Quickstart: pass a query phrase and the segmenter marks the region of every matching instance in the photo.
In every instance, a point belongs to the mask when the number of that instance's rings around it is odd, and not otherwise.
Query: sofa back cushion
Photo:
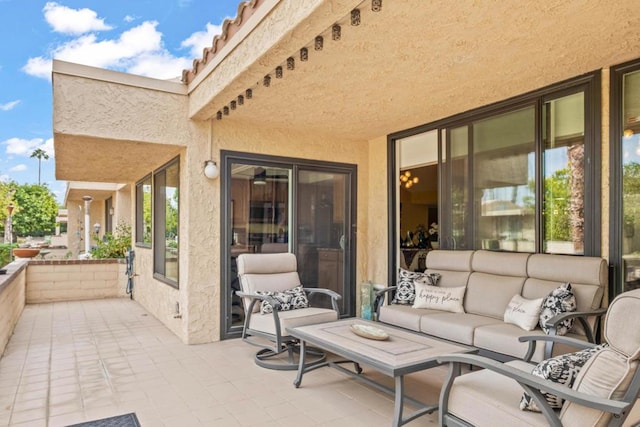
[[[468,280],[464,309],[468,313],[487,316],[499,319],[503,319],[506,307],[514,295],[521,294],[523,285],[526,277],[527,263],[530,254],[497,252],[480,250],[475,252],[472,258],[472,272]]]
[[[564,283],[570,283],[575,296],[578,311],[585,311],[600,308],[602,301],[604,290],[608,282],[608,273],[606,260],[598,257],[583,257],[564,255],[534,254],[529,257],[527,268],[528,278],[524,286],[522,295],[526,298],[539,298],[545,296]]]
[[[426,273],[439,273],[441,276],[438,282],[438,286],[445,287],[454,287],[465,286],[471,273],[471,261],[474,251],[437,250],[433,250],[428,253],[426,259]]]

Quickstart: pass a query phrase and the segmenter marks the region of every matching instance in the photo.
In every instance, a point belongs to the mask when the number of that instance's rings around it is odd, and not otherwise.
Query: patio
[[[301,389],[295,389],[292,383],[297,373],[272,371],[257,367],[252,360],[255,348],[237,339],[199,345],[186,345],[136,302],[121,298],[26,305],[0,363],[0,425],[21,426],[62,426],[134,412],[143,426],[366,426],[390,426],[394,407],[391,397],[361,384],[332,369],[322,369],[307,375]],[[406,382],[410,395],[434,402],[447,369],[437,368],[409,376]],[[414,421],[408,425],[437,425],[437,413]],[[365,373],[390,386],[392,381],[365,368]]]

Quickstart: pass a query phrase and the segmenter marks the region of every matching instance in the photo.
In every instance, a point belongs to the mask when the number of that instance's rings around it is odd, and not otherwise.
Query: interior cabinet
[[[337,302],[342,312],[344,298],[343,263],[344,254],[341,249],[329,248],[317,248],[318,260],[318,287],[332,290],[343,296],[343,299]]]

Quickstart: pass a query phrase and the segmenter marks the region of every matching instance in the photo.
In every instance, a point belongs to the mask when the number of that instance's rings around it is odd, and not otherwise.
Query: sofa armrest
[[[558,324],[564,320],[569,319],[577,319],[585,330],[585,333],[589,342],[594,343],[596,342],[594,330],[591,327],[587,321],[587,317],[596,317],[595,330],[596,332],[599,328],[600,321],[607,311],[606,307],[594,310],[586,311],[577,312],[579,311],[571,312],[561,313],[553,317],[546,322],[546,325],[556,330]]]
[[[376,316],[376,319],[379,319],[379,312],[380,308],[384,305],[385,298],[389,292],[395,291],[397,288],[397,286],[391,286],[377,291],[376,290],[375,295],[374,308]]]
[[[538,341],[542,341],[553,344],[558,343],[562,343],[581,349],[592,348],[596,346],[596,344],[581,340],[564,336],[550,335],[530,335],[526,336],[521,336],[518,338],[520,342],[528,342],[529,346],[527,352],[523,358],[525,362],[530,362],[536,349],[536,345]],[[549,349],[548,354],[545,351],[545,359],[551,356],[552,345]]]
[[[460,373],[461,365],[474,365],[492,371],[515,380],[527,393],[531,395],[545,417],[550,426],[562,426],[557,414],[550,406],[539,390],[554,394],[564,399],[581,405],[619,415],[630,409],[635,402],[628,403],[621,401],[608,399],[579,392],[564,385],[547,380],[522,370],[482,356],[463,354],[451,354],[437,357],[438,364],[450,363],[449,376],[441,391],[440,402],[441,417],[446,416],[448,409],[448,398],[455,379]]]

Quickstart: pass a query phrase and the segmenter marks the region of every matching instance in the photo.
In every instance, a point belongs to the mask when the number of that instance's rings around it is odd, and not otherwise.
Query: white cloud
[[[72,9],[54,2],[47,2],[43,9],[45,19],[53,29],[56,32],[67,34],[83,34],[88,32],[109,30],[113,28],[105,23],[104,19],[98,18],[96,12],[88,8],[76,9]]]
[[[52,159],[55,155],[53,145],[53,137],[45,141],[41,138],[35,138],[30,140],[18,138],[11,138],[1,143],[6,146],[6,153],[10,155],[12,154],[29,157],[33,151],[38,148],[43,149]]]
[[[207,23],[205,31],[196,32],[181,43],[182,48],[190,48],[190,55],[194,58],[201,58],[203,53],[203,48],[212,46],[214,36],[221,34],[222,30],[221,25],[214,25],[210,23]]]
[[[27,166],[24,164],[19,164],[9,169],[9,172],[19,172],[27,170]]]
[[[51,70],[52,58],[85,65],[121,71],[154,78],[165,79],[179,77],[183,69],[191,68],[194,58],[202,57],[203,49],[212,45],[213,37],[221,32],[221,26],[208,23],[205,30],[196,32],[181,43],[181,48],[189,50],[188,56],[176,56],[164,47],[162,40],[163,34],[157,30],[158,22],[154,21],[146,21],[122,33],[115,39],[100,39],[96,33],[86,34],[74,37],[67,41],[52,48],[47,55],[30,58],[22,69],[26,74],[51,80]],[[124,21],[135,20],[133,16],[126,16]]]
[[[124,21],[128,23],[132,22],[137,19],[135,17],[130,15],[126,15],[123,19]]]
[[[16,101],[12,101],[5,104],[0,104],[0,110],[3,111],[7,111],[11,110],[17,105],[20,103],[20,100],[14,100]]]

